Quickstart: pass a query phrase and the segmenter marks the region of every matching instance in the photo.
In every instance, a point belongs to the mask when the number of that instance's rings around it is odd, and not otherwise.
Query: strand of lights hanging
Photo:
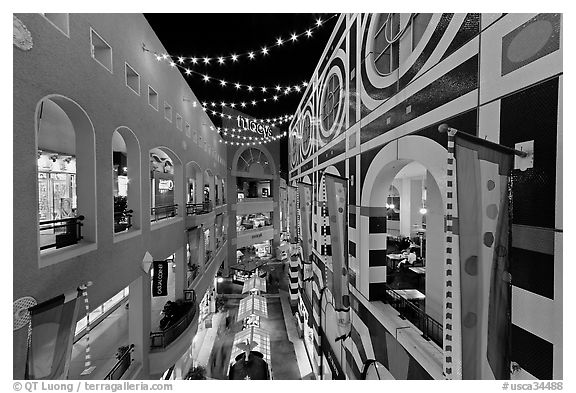
[[[294,115],[285,115],[275,118],[269,119],[271,118],[263,119],[251,119],[257,123],[268,123],[268,125],[272,126],[283,124],[288,122],[292,119]],[[203,107],[203,109],[206,113],[221,117],[222,118],[232,119],[232,115],[227,114],[214,110],[208,109],[207,107]]]
[[[246,128],[242,129],[232,129],[217,127],[221,137],[224,136],[228,136],[239,139],[243,140],[258,141],[260,140],[265,141],[272,140],[276,140],[284,136],[285,136],[286,132],[279,134],[276,139],[273,136],[269,137],[256,137],[241,135],[236,134],[245,131],[252,131]]]
[[[255,85],[237,82],[231,82],[224,79],[220,79],[185,67],[171,60],[168,64],[172,67],[177,67],[184,71],[186,76],[196,75],[201,77],[204,82],[207,83],[214,81],[218,82],[221,87],[234,88],[237,90],[244,90],[250,93],[257,93],[255,92],[266,93],[271,91],[286,95],[292,93],[300,93],[308,84],[306,81],[299,84],[284,86],[277,84],[273,86],[255,86]],[[163,60],[162,56],[156,55],[156,59],[159,61]],[[272,98],[275,100],[278,98]]]
[[[242,146],[259,145],[268,143],[273,142],[286,136],[288,134],[286,132],[270,137],[258,138],[254,138],[250,141],[244,142],[231,141],[220,139],[219,140],[220,143]]]
[[[150,51],[156,56],[158,60],[166,60],[175,63],[177,62],[182,65],[187,63],[193,65],[203,64],[204,65],[213,65],[217,64],[221,66],[226,64],[235,63],[241,60],[247,59],[251,61],[255,60],[259,55],[263,58],[269,55],[271,49],[282,47],[286,43],[290,42],[295,43],[302,37],[311,38],[314,31],[322,27],[323,23],[328,22],[340,14],[335,14],[324,20],[318,18],[313,26],[299,33],[294,32],[289,34],[289,38],[283,39],[282,36],[278,37],[273,44],[267,46],[263,46],[259,49],[251,50],[239,53],[234,53],[227,56],[175,56],[165,53],[161,54]]]
[[[211,131],[217,130],[220,136],[228,136],[235,137],[239,139],[247,140],[262,141],[271,141],[276,140],[282,137],[287,135],[286,131],[282,133],[277,135],[276,137],[272,136],[268,137],[257,137],[238,135],[234,134],[237,133],[243,132],[245,131],[252,132],[252,130],[248,128],[226,128],[210,126]]]

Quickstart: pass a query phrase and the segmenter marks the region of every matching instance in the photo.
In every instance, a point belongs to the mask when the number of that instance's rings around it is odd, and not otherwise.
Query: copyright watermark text
[[[25,382],[13,382],[13,390],[17,392],[24,391],[29,392],[44,391],[67,392],[102,391],[109,392],[132,391],[171,391],[173,387],[171,383],[157,383],[135,382],[130,382],[126,381],[113,383],[99,382],[90,381],[64,382],[32,381]]]

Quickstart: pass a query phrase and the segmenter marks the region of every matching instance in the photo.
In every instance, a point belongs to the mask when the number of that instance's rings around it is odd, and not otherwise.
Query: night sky
[[[201,102],[248,102],[279,95],[278,102],[269,101],[237,109],[256,118],[272,118],[294,113],[305,89],[285,95],[284,90],[286,86],[292,86],[308,82],[317,64],[335,25],[337,17],[329,18],[335,14],[261,14],[257,13],[243,14],[205,14],[144,14],[147,20],[170,55],[199,58],[198,64],[194,65],[187,59],[183,66],[217,79],[229,82],[227,87],[221,87],[218,81],[204,82],[201,76],[193,74],[185,77],[194,93]],[[227,58],[224,65],[218,64],[216,57],[249,52],[254,50],[255,60],[249,60],[247,56],[240,57],[236,63]],[[287,178],[287,138],[281,138],[281,155],[282,176]],[[295,43],[290,40],[291,33],[299,34],[314,26],[311,37],[300,36]],[[281,93],[270,90],[265,93],[255,87],[280,85],[284,88]],[[232,85],[238,83],[255,86],[254,92],[248,92],[246,88],[238,90]],[[285,41],[282,46],[270,48],[279,38]],[[204,65],[201,59],[206,56],[212,58],[209,65]],[[220,118],[211,116],[215,126],[221,126]],[[260,50],[265,46],[269,48],[269,54],[265,57]],[[278,126],[283,131],[287,131],[289,122]],[[320,27],[315,27],[318,18],[324,21]],[[215,110],[222,111],[220,105]]]

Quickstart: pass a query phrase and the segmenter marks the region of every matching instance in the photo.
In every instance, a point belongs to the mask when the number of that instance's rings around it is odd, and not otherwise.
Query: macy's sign
[[[237,118],[238,128],[251,131],[263,136],[264,137],[268,137],[272,136],[272,131],[269,125],[260,124],[253,120],[244,117],[238,116]]]

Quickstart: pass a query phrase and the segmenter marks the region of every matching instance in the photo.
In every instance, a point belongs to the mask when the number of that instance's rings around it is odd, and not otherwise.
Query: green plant
[[[114,212],[117,213],[124,213],[127,209],[127,197],[123,196],[115,196],[114,199]]]
[[[206,378],[206,369],[202,366],[194,366],[196,367],[191,367],[186,376],[186,380],[205,380]]]

